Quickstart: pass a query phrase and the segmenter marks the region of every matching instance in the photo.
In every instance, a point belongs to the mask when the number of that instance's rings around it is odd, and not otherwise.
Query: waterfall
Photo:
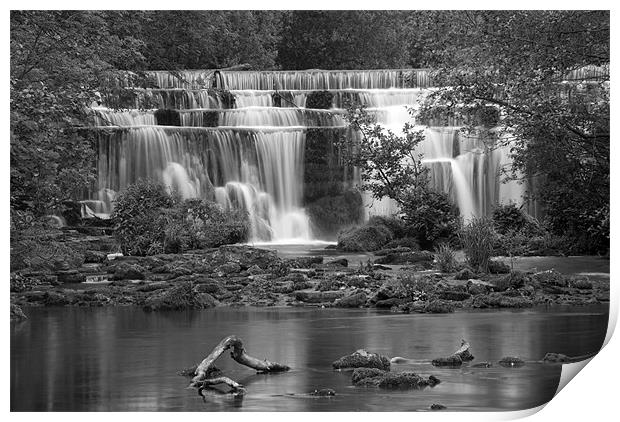
[[[251,241],[306,242],[314,238],[311,227],[317,222],[307,213],[309,202],[317,200],[316,192],[324,182],[315,182],[309,195],[305,192],[315,171],[314,180],[325,180],[326,175],[339,180],[330,180],[325,195],[340,195],[359,184],[359,171],[333,171],[333,166],[342,165],[338,156],[324,157],[306,156],[306,135],[310,129],[342,134],[347,126],[343,116],[348,102],[362,102],[385,128],[398,133],[406,122],[414,123],[408,110],[417,108],[433,84],[426,70],[397,69],[393,70],[281,71],[222,71],[202,70],[173,72],[151,72],[154,88],[134,88],[135,100],[126,110],[113,110],[100,105],[92,110],[95,127],[106,127],[98,135],[98,175],[96,188],[82,204],[86,214],[102,216],[111,213],[115,194],[141,178],[151,178],[160,181],[184,198],[204,198],[218,202],[225,208],[241,208],[251,217]],[[521,202],[525,187],[515,182],[500,183],[500,170],[510,164],[509,147],[491,148],[495,139],[466,136],[457,127],[420,126],[426,136],[420,147],[433,187],[450,195],[466,218],[488,213],[495,203],[508,201]],[[364,193],[363,198],[367,214],[389,215],[399,211],[392,200],[374,200]],[[327,92],[327,108],[306,108],[316,91]],[[319,142],[335,142],[333,137],[319,135]],[[338,147],[330,145],[324,150],[337,155]],[[316,165],[317,158],[329,164],[329,169]]]

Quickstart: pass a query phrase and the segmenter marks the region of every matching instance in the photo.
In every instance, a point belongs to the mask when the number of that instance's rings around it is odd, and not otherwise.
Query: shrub
[[[494,230],[492,221],[486,217],[474,218],[460,230],[459,236],[469,265],[476,271],[488,272],[489,261],[493,254],[493,245],[496,235]]]
[[[445,241],[450,241],[456,237],[461,224],[459,216],[458,208],[451,202],[446,194],[424,188],[408,194],[404,195],[404,199],[401,203],[401,210],[403,219],[406,224],[407,235],[417,238],[421,247],[425,249],[431,249],[441,238]]]
[[[169,194],[164,185],[148,179],[141,179],[129,186],[118,194],[114,202],[114,210],[111,216],[116,226],[115,235],[120,244],[123,255],[146,255],[163,252],[164,238],[164,232],[161,225],[155,224],[160,217],[163,209],[172,208],[175,203],[174,198]]]
[[[441,244],[436,248],[435,253],[435,258],[436,264],[439,270],[444,273],[453,272],[457,270],[458,266],[455,257],[455,252],[450,246],[445,244]]]
[[[218,204],[202,199],[189,199],[181,202],[168,193],[163,185],[147,180],[140,180],[118,195],[112,216],[117,227],[115,234],[121,246],[122,252],[127,255],[151,255],[161,253],[177,253],[192,249],[216,247],[226,244],[242,242],[248,240],[250,225],[247,212],[239,210],[225,210]]]
[[[522,233],[525,235],[530,235],[534,234],[539,235],[544,232],[539,223],[533,218],[524,212],[513,203],[501,204],[494,208],[492,216],[493,225],[497,233],[505,235],[511,233]]]
[[[383,224],[370,225],[370,222],[362,226],[350,228],[340,233],[338,237],[338,249],[351,252],[358,252],[375,251],[380,249],[388,242],[393,239],[394,236],[391,230]]]
[[[187,222],[194,237],[194,247],[201,248],[217,247],[226,244],[237,243],[247,241],[250,233],[250,224],[247,212],[235,209],[229,210],[224,210],[219,204],[199,199],[188,199],[181,204],[182,212]]]

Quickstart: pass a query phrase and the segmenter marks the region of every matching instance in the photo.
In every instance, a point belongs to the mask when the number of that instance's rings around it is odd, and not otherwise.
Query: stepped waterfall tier
[[[397,133],[412,118],[406,109],[417,107],[432,86],[426,70],[306,71],[203,71],[152,72],[153,88],[132,88],[135,97],[120,110],[108,108],[103,104],[93,107],[98,134],[98,185],[83,203],[87,213],[110,214],[115,194],[140,178],[159,180],[185,198],[199,197],[214,200],[223,206],[245,209],[250,216],[252,241],[305,242],[315,239],[333,239],[339,229],[373,214],[389,214],[396,211],[390,201],[377,201],[358,191],[360,172],[344,166],[338,141],[341,136],[356,136],[347,126],[343,116],[348,100],[364,104],[383,126]],[[511,163],[507,148],[488,148],[496,141],[491,138],[465,136],[456,124],[449,126],[422,126],[426,135],[421,148],[434,187],[448,193],[458,205],[463,218],[487,214],[495,203],[512,201],[521,202],[524,186],[515,182],[501,183],[500,170]]]

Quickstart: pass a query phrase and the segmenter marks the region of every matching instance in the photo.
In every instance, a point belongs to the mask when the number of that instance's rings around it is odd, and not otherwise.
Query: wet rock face
[[[361,349],[349,355],[342,357],[334,362],[332,365],[334,369],[361,368],[374,368],[385,371],[389,371],[390,367],[390,361],[387,357],[374,353],[367,352],[366,350]]]
[[[395,373],[373,368],[362,368],[360,369],[355,369],[352,376],[352,383],[357,386],[376,387],[387,389],[421,389],[430,386],[435,386],[441,381],[432,375],[426,379],[415,373],[407,371],[403,372]]]

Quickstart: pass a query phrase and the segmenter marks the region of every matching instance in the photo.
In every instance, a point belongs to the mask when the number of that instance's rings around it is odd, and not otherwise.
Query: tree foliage
[[[500,110],[503,140],[511,146],[515,167],[536,181],[531,194],[544,208],[548,225],[556,234],[568,234],[583,244],[586,252],[603,251],[608,248],[609,188],[609,11],[457,11],[451,12],[426,12],[420,15],[416,25],[418,43],[432,46],[425,51],[424,61],[434,69],[433,81],[442,87],[431,95],[422,113],[432,113],[433,108],[442,107],[458,111],[460,103],[479,109],[492,105]]]

